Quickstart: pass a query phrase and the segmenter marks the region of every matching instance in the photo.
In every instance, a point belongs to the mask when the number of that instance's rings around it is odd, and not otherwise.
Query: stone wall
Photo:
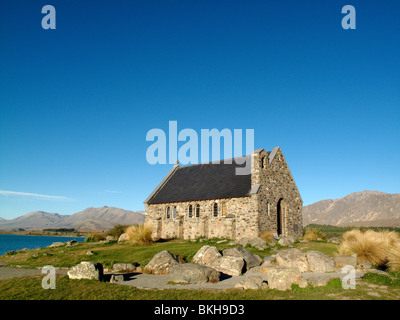
[[[254,154],[254,166],[252,182],[260,184],[260,189],[258,193],[259,213],[259,229],[261,234],[267,231],[271,231],[278,232],[278,206],[281,210],[281,235],[288,236],[301,237],[303,232],[302,225],[302,200],[286,161],[280,148],[279,147],[271,163],[269,163],[268,153],[263,150]]]
[[[157,204],[146,204],[146,222],[150,222],[153,226],[153,236],[166,239],[171,238],[175,238],[194,239],[199,237],[216,238],[221,238],[225,237],[234,239],[238,237],[256,237],[258,234],[258,207],[255,196],[246,197],[192,201],[171,203]],[[200,212],[199,217],[196,217],[195,207],[200,204]],[[214,206],[215,202],[218,206],[218,215],[214,217]],[[192,205],[192,218],[189,217],[189,205]],[[170,218],[167,218],[167,207],[170,207]],[[172,217],[173,211],[173,207],[176,207],[176,217]],[[227,208],[223,211],[223,205]]]

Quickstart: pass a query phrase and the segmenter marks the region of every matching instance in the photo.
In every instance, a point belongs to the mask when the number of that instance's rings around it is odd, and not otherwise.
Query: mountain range
[[[8,230],[21,228],[26,229],[66,228],[83,229],[93,229],[100,230],[109,229],[118,224],[124,225],[139,224],[144,222],[144,211],[139,211],[135,212],[113,207],[103,206],[105,207],[95,208],[91,207],[71,215],[63,215],[56,213],[51,213],[40,211],[31,212],[11,220],[0,218],[0,230]]]
[[[332,199],[322,200],[312,204],[303,207],[303,225],[314,224],[321,224],[341,226],[385,226],[400,227],[400,193],[392,194],[376,191],[363,191],[353,193],[338,199]],[[135,212],[113,207],[106,207],[95,208],[91,207],[71,215],[63,215],[56,213],[49,213],[41,211],[32,212],[11,220],[0,218],[0,230],[8,230],[21,228],[28,229],[63,228],[86,229],[91,229],[102,230],[109,229],[118,224],[124,225],[139,224],[144,222],[144,211],[139,211]]]
[[[338,199],[333,199],[323,200],[303,207],[303,225],[314,224],[321,224],[341,226],[374,226],[379,227],[383,226],[400,227],[400,193],[390,194],[377,191],[363,191],[353,193]]]

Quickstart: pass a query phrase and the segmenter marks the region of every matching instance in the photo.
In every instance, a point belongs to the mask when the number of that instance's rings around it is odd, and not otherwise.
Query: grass
[[[66,276],[58,276],[56,280],[56,290],[44,290],[41,286],[42,277],[24,277],[4,280],[0,280],[0,300],[123,300],[326,300],[360,299],[365,300],[378,297],[371,297],[368,283],[376,283],[380,285],[392,286],[385,290],[386,295],[379,298],[384,299],[393,299],[397,301],[400,297],[399,280],[396,280],[395,285],[386,282],[388,277],[373,274],[356,286],[355,290],[346,290],[342,288],[340,279],[332,279],[325,287],[311,287],[303,288],[293,285],[291,291],[282,291],[266,289],[258,290],[244,290],[232,289],[223,291],[205,290],[170,289],[166,290],[144,290],[127,286],[88,280],[71,280]]]
[[[135,225],[129,226],[126,230],[127,240],[133,243],[141,245],[145,245],[149,244],[153,242],[152,237],[152,226],[149,224],[138,224],[140,225]]]
[[[358,262],[370,262],[374,265],[380,267],[385,267],[388,261],[389,257],[392,258],[392,270],[396,270],[399,262],[398,260],[400,255],[398,247],[399,246],[400,238],[399,234],[393,231],[384,230],[377,232],[370,229],[363,231],[357,229],[346,232],[342,237],[342,241],[339,247],[339,253],[342,254],[349,255],[356,254]]]

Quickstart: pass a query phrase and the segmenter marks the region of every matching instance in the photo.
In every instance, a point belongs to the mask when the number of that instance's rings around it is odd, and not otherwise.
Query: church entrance
[[[283,199],[282,198],[278,201],[277,208],[277,232],[278,236],[282,234],[282,203]]]

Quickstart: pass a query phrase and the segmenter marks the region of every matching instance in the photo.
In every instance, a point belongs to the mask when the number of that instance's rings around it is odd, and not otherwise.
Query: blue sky
[[[146,133],[155,127],[168,131],[168,121],[178,121],[178,129],[191,128],[200,133],[200,129],[255,129],[255,148],[281,147],[306,205],[326,198],[338,198],[355,191],[376,190],[391,193],[400,193],[400,58],[400,3],[396,1],[247,1],[225,0],[203,1],[186,0],[134,1],[16,0],[0,2],[0,217],[11,219],[34,210],[71,214],[89,207],[113,206],[135,211],[144,209],[143,201],[173,165],[150,165],[146,160],[146,150],[152,144],[146,140]],[[47,3],[56,8],[56,30],[45,30],[41,28],[42,8]],[[356,8],[356,30],[343,30],[341,8],[349,3]]]

